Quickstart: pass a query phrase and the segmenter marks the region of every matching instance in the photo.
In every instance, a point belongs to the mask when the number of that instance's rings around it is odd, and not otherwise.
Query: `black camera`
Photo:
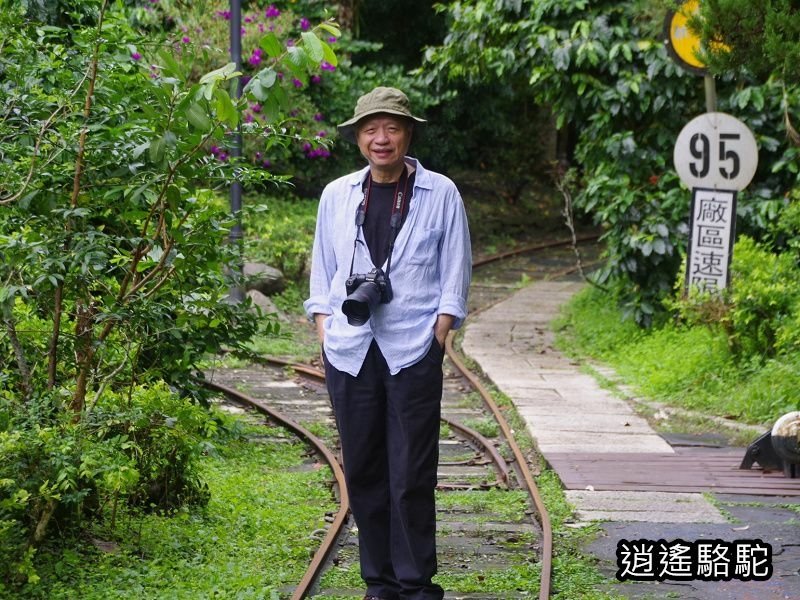
[[[354,326],[361,326],[369,319],[371,312],[378,303],[389,303],[393,296],[390,280],[379,267],[366,274],[353,274],[346,280],[345,285],[347,296],[342,305],[342,311],[347,316],[348,324]]]

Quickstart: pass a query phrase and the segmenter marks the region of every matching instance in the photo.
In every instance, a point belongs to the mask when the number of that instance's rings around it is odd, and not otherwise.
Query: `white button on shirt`
[[[470,238],[464,206],[455,184],[448,177],[426,170],[416,159],[406,158],[407,162],[415,166],[415,182],[407,218],[397,237],[392,255],[390,278],[394,297],[390,303],[376,305],[366,325],[350,326],[340,308],[346,296],[345,281],[349,276],[357,230],[355,219],[357,209],[363,198],[362,185],[369,167],[340,178],[327,185],[322,194],[318,212],[310,281],[310,296],[303,304],[309,319],[316,313],[328,315],[324,323],[324,348],[328,361],[337,369],[357,377],[372,340],[376,340],[392,375],[420,360],[429,349],[433,339],[433,329],[439,313],[455,316],[454,328],[458,328],[467,314],[467,301],[472,265]],[[352,273],[366,274],[375,268],[365,243],[357,243]]]

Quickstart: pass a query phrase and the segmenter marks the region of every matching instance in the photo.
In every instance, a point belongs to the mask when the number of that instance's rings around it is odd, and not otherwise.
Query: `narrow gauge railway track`
[[[489,515],[489,523],[469,514],[470,508],[447,503],[449,508],[439,511],[440,573],[468,569],[502,569],[523,561],[540,561],[539,599],[544,600],[551,596],[552,534],[548,513],[541,499],[528,462],[502,412],[478,377],[468,369],[453,347],[453,333],[446,342],[445,385],[442,408],[443,435],[440,443],[439,494],[459,491],[524,490],[529,498],[529,512],[535,517],[526,522]],[[359,597],[353,589],[324,589],[319,586],[323,570],[357,564],[357,546],[351,520],[347,517],[348,499],[336,451],[329,448],[299,422],[322,423],[336,431],[324,388],[324,373],[309,365],[289,363],[276,359],[264,359],[265,365],[214,374],[227,384],[209,383],[210,387],[234,402],[258,411],[305,439],[329,465],[333,473],[340,506],[302,580],[290,593],[293,600],[315,597]],[[481,292],[471,308],[473,312],[484,309],[511,293],[525,279],[554,278],[575,271],[573,250],[569,241],[558,240],[534,245],[475,261],[475,269],[491,264],[504,265],[488,276],[475,277],[473,287]],[[305,399],[284,401],[285,413],[271,407],[269,385],[264,386],[264,369],[288,368],[300,377]],[[515,597],[507,592],[498,595],[482,592],[446,597],[494,599]],[[253,390],[247,395],[231,387],[242,384]],[[578,243],[593,242],[597,236],[585,236]],[[478,427],[495,431],[486,435],[476,431]],[[532,253],[540,254],[536,259],[525,258]],[[531,597],[524,591],[520,597]]]

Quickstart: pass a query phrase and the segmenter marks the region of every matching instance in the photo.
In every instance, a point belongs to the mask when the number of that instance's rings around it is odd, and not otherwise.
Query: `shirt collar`
[[[415,164],[415,179],[414,188],[418,187],[428,189],[432,189],[432,179],[429,173],[416,158],[406,156],[405,161]],[[366,178],[369,171],[369,166],[367,166],[352,174],[349,183],[354,187],[362,185]]]

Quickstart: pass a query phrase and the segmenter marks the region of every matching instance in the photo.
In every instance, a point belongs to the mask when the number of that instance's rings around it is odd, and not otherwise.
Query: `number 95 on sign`
[[[736,191],[742,190],[750,183],[757,168],[758,158],[757,145],[753,134],[745,124],[729,114],[718,112],[709,112],[698,116],[689,122],[681,131],[675,145],[673,157],[674,165],[681,181],[690,188],[703,188]]]

